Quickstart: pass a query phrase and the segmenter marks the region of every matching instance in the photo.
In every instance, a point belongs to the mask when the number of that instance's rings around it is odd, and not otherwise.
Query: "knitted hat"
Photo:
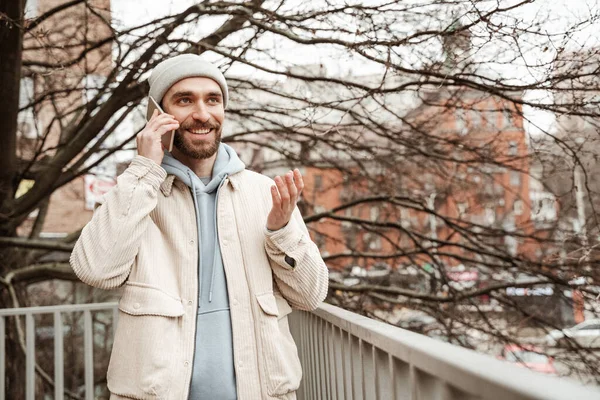
[[[228,98],[228,87],[224,76],[216,66],[211,63],[204,60],[199,55],[189,54],[182,54],[163,61],[154,68],[149,80],[150,87],[149,94],[160,104],[166,93],[174,84],[183,79],[191,77],[204,77],[212,79],[220,86],[223,96],[224,107],[227,108]]]

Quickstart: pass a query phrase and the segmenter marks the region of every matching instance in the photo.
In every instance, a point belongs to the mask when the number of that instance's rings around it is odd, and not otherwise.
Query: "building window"
[[[518,146],[517,142],[513,141],[510,141],[508,144],[508,155],[511,156],[517,156],[518,154]]]
[[[502,113],[502,118],[503,128],[513,127],[513,116],[510,110],[504,109]]]
[[[29,139],[37,139],[37,131],[35,125],[35,120],[32,106],[26,109],[25,109],[18,114],[18,130],[22,137]],[[20,80],[19,103],[19,107],[23,108],[32,103],[34,99],[34,80],[29,77],[25,77]]]
[[[322,188],[322,176],[320,175],[315,175],[314,178],[314,190],[315,192],[321,190]]]
[[[538,222],[551,222],[557,220],[557,214],[556,201],[555,196],[548,192],[534,192],[531,194],[532,202],[531,219]]]
[[[520,186],[521,182],[521,173],[517,171],[510,171],[510,185],[513,186]]]
[[[486,208],[484,214],[484,220],[486,225],[488,226],[492,226],[495,222],[496,218],[496,214],[494,209],[492,208]]]
[[[381,237],[378,235],[376,235],[371,241],[370,245],[370,249],[373,250],[379,250],[382,248],[381,241]]]
[[[377,221],[379,217],[379,208],[377,207],[371,207],[370,212],[370,220],[373,221]]]
[[[381,236],[377,234],[373,233],[366,233],[363,237],[364,245],[366,250],[380,250],[382,247]]]
[[[344,216],[348,218],[352,218],[353,216],[352,208],[351,207],[344,209]],[[347,227],[353,226],[352,225],[353,223],[349,221],[342,221],[342,226]]]
[[[410,228],[411,224],[410,216],[410,212],[407,208],[401,207],[400,208],[400,225],[404,228]]]
[[[471,120],[471,127],[476,128],[481,128],[484,124],[485,126],[484,116],[480,110],[474,109],[475,110],[471,110],[470,114]]]
[[[524,204],[522,200],[516,200],[513,204],[514,215],[522,215],[524,210]]]
[[[357,249],[357,234],[351,230],[347,230],[344,236],[346,246],[349,250],[356,251]]]
[[[457,109],[456,112],[456,128],[459,135],[464,135],[468,132],[467,123],[465,115],[465,111],[462,109]]]
[[[514,236],[510,235],[505,235],[504,240],[505,246],[508,252],[511,256],[516,256],[518,248],[518,242]]]

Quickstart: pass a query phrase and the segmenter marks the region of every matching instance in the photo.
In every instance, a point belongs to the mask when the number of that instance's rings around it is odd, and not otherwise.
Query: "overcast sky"
[[[545,28],[548,33],[557,33],[561,32],[574,21],[587,17],[591,14],[598,14],[600,7],[600,2],[596,0],[539,0],[518,9],[518,15],[522,17],[524,21],[533,20],[547,20]],[[154,0],[120,0],[112,2],[113,21],[120,28],[134,26],[153,19],[186,9],[189,5],[193,4],[194,0],[167,0],[158,2]],[[278,58],[290,64],[306,64],[323,63],[330,74],[346,74],[354,71],[348,70],[357,64],[346,59],[340,61],[340,57],[329,54],[325,51],[317,51],[307,46],[299,46],[287,41],[274,41],[270,44],[276,49]],[[571,38],[571,45],[576,48],[598,46],[600,42],[600,25],[588,27]],[[553,115],[525,110],[528,118],[545,130],[553,121]],[[502,75],[504,79],[509,79],[512,75],[520,78],[530,73],[529,71],[521,71],[516,67],[510,68],[501,67],[498,73]],[[528,62],[541,62],[552,57],[552,50],[545,52],[533,50],[528,56]],[[239,66],[229,71],[230,74],[239,75],[253,74],[252,70],[244,66]],[[529,92],[526,96],[538,98],[548,97],[548,93],[540,92]],[[209,32],[222,23],[223,19],[215,19],[213,27],[207,24],[204,28]],[[535,134],[539,131],[527,123],[528,133]],[[364,66],[358,75],[371,73],[368,66]],[[517,0],[500,0],[502,7]]]

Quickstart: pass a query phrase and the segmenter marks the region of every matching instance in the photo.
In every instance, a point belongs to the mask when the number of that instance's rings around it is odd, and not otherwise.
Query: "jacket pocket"
[[[255,295],[262,312],[259,317],[260,323],[259,337],[261,342],[262,350],[259,355],[267,387],[267,391],[270,396],[280,396],[298,389],[302,375],[301,366],[296,345],[291,335],[286,316],[292,311],[290,306],[284,298],[275,296],[272,292]]]
[[[157,288],[143,284],[127,283],[119,304],[120,312],[107,375],[108,387],[111,393],[136,399],[162,399],[168,397],[175,362],[180,355],[181,341],[181,316],[185,313],[181,300],[173,297]]]

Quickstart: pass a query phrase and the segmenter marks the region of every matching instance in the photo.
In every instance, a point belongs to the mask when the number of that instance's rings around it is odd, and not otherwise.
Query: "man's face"
[[[186,156],[196,159],[204,159],[212,157],[217,151],[221,138],[222,125],[224,120],[224,109],[223,96],[219,85],[213,79],[201,77],[194,77],[181,80],[172,86],[163,97],[162,105],[165,112],[174,116],[180,122],[180,128],[175,132],[174,147]]]

